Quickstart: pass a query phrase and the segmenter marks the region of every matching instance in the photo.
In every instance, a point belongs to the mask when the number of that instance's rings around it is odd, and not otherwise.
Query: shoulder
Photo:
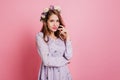
[[[36,37],[40,36],[38,37],[43,37],[43,32],[38,32],[36,35]]]
[[[43,38],[43,32],[38,32],[36,35],[36,39],[41,38]]]
[[[38,32],[36,35],[36,42],[39,44],[43,44],[41,45],[46,44],[43,38],[43,32]]]

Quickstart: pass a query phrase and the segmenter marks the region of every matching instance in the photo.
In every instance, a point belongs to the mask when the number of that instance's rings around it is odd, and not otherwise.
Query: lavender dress
[[[72,80],[72,78],[68,68],[67,65],[69,61],[72,56],[72,48],[71,41],[67,41],[65,42],[58,38],[57,39],[53,39],[49,37],[47,38],[49,38],[49,42],[47,44],[43,39],[43,34],[42,32],[38,32],[36,35],[36,39],[37,47],[38,52],[42,60],[42,62],[41,67],[39,71],[38,80]]]

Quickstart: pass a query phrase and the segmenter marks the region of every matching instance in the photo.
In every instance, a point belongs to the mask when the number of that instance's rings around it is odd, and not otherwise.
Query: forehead
[[[57,15],[53,14],[49,17],[50,21],[51,19],[56,20],[58,20],[59,19]]]

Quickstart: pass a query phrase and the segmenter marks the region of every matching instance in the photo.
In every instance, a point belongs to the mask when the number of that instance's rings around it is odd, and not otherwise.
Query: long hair
[[[49,10],[46,15],[45,17],[46,18],[42,20],[43,24],[42,29],[41,28],[40,32],[43,32],[43,38],[45,42],[48,42],[50,40],[47,38],[48,34],[52,33],[51,32],[48,27],[47,22],[51,15],[53,15],[53,14],[58,16],[60,25],[64,26],[65,28],[65,25],[62,18],[60,14],[61,13],[56,10]],[[59,37],[59,33],[58,29],[55,33],[54,31],[54,33],[57,38],[61,38]]]

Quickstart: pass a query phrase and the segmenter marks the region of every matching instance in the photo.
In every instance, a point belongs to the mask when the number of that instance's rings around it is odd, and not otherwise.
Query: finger
[[[63,28],[62,33],[66,33],[68,32],[64,29]]]
[[[63,32],[65,31],[61,31],[61,34],[65,33]]]
[[[58,28],[58,30],[63,30],[60,28]]]
[[[64,27],[62,25],[58,25],[62,28]]]
[[[58,27],[64,29],[65,27],[61,25]]]
[[[62,39],[63,41],[63,39],[62,35],[59,35],[60,39]]]
[[[58,30],[63,31],[65,29],[61,28],[58,28]]]

